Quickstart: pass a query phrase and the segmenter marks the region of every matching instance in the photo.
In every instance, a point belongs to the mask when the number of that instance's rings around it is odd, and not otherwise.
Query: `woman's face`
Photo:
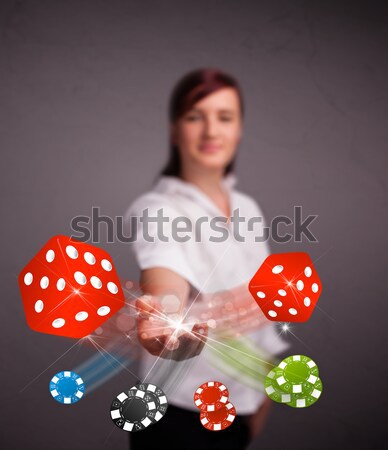
[[[233,160],[241,135],[241,114],[238,94],[234,88],[222,88],[200,100],[171,127],[173,143],[178,146],[184,171],[199,168],[223,173],[224,169]]]

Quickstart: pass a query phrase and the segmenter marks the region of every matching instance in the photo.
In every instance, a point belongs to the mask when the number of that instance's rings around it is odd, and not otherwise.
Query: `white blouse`
[[[223,235],[210,224],[212,218],[225,216],[206,194],[194,185],[173,176],[161,176],[152,189],[139,197],[134,201],[127,212],[126,218],[133,216],[141,217],[144,210],[148,208],[148,217],[156,217],[158,210],[162,208],[164,217],[168,217],[170,222],[163,224],[163,235],[168,238],[168,242],[163,242],[158,235],[156,223],[149,223],[148,230],[149,237],[154,238],[154,242],[148,242],[143,233],[144,224],[137,222],[137,238],[131,245],[138,264],[141,270],[157,267],[169,268],[187,280],[195,292],[212,293],[233,288],[244,283],[248,283],[270,252],[268,242],[254,242],[255,236],[263,236],[264,222],[256,222],[250,232],[246,226],[250,217],[264,217],[257,203],[249,196],[234,189],[236,178],[233,173],[224,177],[222,184],[229,197],[231,213],[238,208],[240,217],[245,217],[245,222],[239,224],[239,236],[233,236],[232,223],[224,224],[217,222],[217,227],[223,227],[227,236],[222,242],[215,242]],[[191,369],[178,383],[172,394],[168,395],[169,403],[191,410],[198,411],[193,402],[193,395],[198,386],[207,381],[221,381],[229,390],[230,398],[238,414],[250,414],[255,412],[265,397],[264,393],[242,383],[243,376],[238,380],[211,364],[211,355],[206,346],[204,350],[193,360]],[[279,336],[273,322],[254,332],[254,340],[262,350],[273,355],[283,351],[289,346]],[[189,236],[179,242],[171,238],[172,220],[182,216],[190,220],[193,232],[179,232],[180,237]],[[152,382],[152,369],[156,358],[145,351],[141,366],[141,377],[147,376],[147,382]],[[202,219],[200,227],[197,220],[201,217],[209,220]],[[246,242],[241,242],[241,236]]]

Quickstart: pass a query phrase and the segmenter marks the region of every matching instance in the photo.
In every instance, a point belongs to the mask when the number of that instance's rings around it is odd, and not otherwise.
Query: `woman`
[[[236,180],[234,172],[236,152],[242,136],[243,100],[240,88],[234,77],[215,69],[201,69],[189,73],[178,82],[171,96],[169,112],[171,151],[170,158],[153,189],[137,199],[130,208],[130,215],[140,217],[146,208],[149,216],[156,217],[160,208],[170,220],[163,229],[163,238],[154,221],[145,231],[143,221],[139,224],[136,242],[133,247],[141,272],[140,286],[148,296],[138,301],[139,312],[138,331],[139,339],[146,351],[142,365],[142,381],[153,382],[153,366],[158,357],[181,360],[193,357],[191,370],[181,381],[173,394],[167,393],[170,407],[164,418],[155,425],[137,433],[130,433],[131,449],[162,448],[199,449],[204,448],[243,449],[261,430],[269,405],[267,397],[261,392],[238,381],[244,374],[221,371],[210,355],[213,329],[226,313],[225,304],[242,311],[248,305],[259,316],[261,312],[248,292],[247,284],[269,252],[266,242],[254,243],[252,230],[240,224],[238,237],[231,235],[232,213],[238,209],[239,215],[246,218],[262,216],[260,209],[252,198],[234,189]],[[198,411],[193,402],[193,394],[200,384],[213,380],[221,381],[229,389],[230,401],[236,406],[237,416],[232,426],[221,432],[211,432],[201,426]],[[275,354],[285,350],[286,345],[278,336],[272,324],[268,322],[254,333],[255,340],[263,350]],[[179,320],[185,321],[190,310],[203,312],[205,303],[209,309],[197,319],[192,334],[180,326],[173,328],[166,318],[172,311]],[[172,220],[186,218],[186,231],[193,231],[190,239],[177,239]],[[217,217],[221,223],[218,230],[225,239],[210,239],[215,233],[210,221]],[[208,320],[212,313],[212,303],[218,309],[214,321]],[[158,311],[168,313],[159,321]],[[255,229],[255,235],[262,234],[262,229]],[[171,309],[174,299],[179,305]]]

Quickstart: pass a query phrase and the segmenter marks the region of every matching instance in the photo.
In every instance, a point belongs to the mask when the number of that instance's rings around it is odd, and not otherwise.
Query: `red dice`
[[[249,290],[252,295],[265,315],[269,320],[283,322],[303,322],[308,320],[314,309],[322,290],[322,286],[311,259],[307,253],[301,252],[296,253],[291,253],[275,254],[268,256],[249,283]]]
[[[111,258],[107,252],[94,246],[77,241],[65,236],[54,236],[46,244],[21,272],[19,276],[19,284],[25,312],[28,324],[33,330],[45,333],[77,338],[85,337],[106,321],[124,305],[124,297],[117,274],[114,268]]]

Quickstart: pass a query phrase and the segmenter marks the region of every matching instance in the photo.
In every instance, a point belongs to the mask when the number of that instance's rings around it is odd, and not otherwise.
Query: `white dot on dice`
[[[47,288],[49,284],[49,280],[47,276],[45,276],[41,278],[40,285],[42,289],[46,289]]]
[[[47,251],[46,256],[46,260],[49,264],[50,263],[54,260],[55,256],[55,252],[51,249]]]
[[[297,314],[297,310],[293,308],[291,308],[290,307],[289,312],[291,315],[296,315]]]
[[[110,310],[111,309],[107,306],[103,306],[101,307],[97,310],[97,314],[100,316],[104,316],[108,314],[109,314]]]
[[[66,248],[66,252],[68,256],[72,259],[77,259],[78,257],[78,252],[76,248],[74,246],[68,245]]]
[[[58,318],[56,319],[52,322],[52,326],[55,328],[60,328],[64,326],[65,322],[66,321],[62,318]]]
[[[312,269],[308,266],[304,269],[304,273],[306,277],[311,277],[312,273]]]
[[[311,301],[309,297],[305,297],[304,300],[304,305],[307,307],[309,307],[311,303]]]
[[[98,277],[94,276],[92,276],[90,280],[91,283],[94,288],[99,289],[102,287],[102,283],[100,279]]]
[[[85,261],[90,265],[94,265],[96,261],[96,259],[93,254],[89,252],[85,252],[84,257]]]
[[[298,280],[296,284],[296,286],[299,291],[303,290],[304,286],[304,284],[302,280]]]
[[[101,262],[101,264],[102,268],[106,271],[110,271],[112,270],[112,266],[110,262],[108,260],[104,259]]]
[[[273,267],[272,271],[274,274],[278,274],[282,272],[284,268],[282,265],[275,265],[277,266]]]
[[[278,289],[278,294],[282,296],[286,296],[286,291],[282,289],[280,289],[279,291]]]
[[[113,294],[116,294],[118,292],[118,288],[116,284],[112,282],[108,282],[107,287],[109,291]]]
[[[74,273],[74,278],[77,283],[82,285],[86,284],[86,278],[84,274],[82,272],[78,271]]]
[[[57,282],[56,286],[59,291],[62,291],[64,288],[66,284],[65,280],[62,278],[60,278]]]
[[[265,298],[265,293],[261,291],[259,291],[258,293],[257,291],[257,296],[260,298]]]
[[[274,304],[276,307],[281,307],[283,305],[281,301],[280,300],[276,300],[275,299]]]
[[[319,292],[318,291],[318,285],[317,283],[313,283],[312,286],[312,291],[315,293]]]
[[[33,281],[33,277],[32,273],[29,272],[25,274],[24,279],[24,283],[27,285],[31,285],[32,281]]]
[[[75,319],[78,321],[83,321],[87,319],[88,315],[89,314],[85,311],[81,311],[76,314]]]
[[[268,315],[272,317],[276,317],[277,315],[277,313],[275,311],[271,310],[269,312],[268,310]]]
[[[42,300],[37,300],[35,304],[35,311],[38,313],[42,312],[43,308],[44,308],[44,304]]]

